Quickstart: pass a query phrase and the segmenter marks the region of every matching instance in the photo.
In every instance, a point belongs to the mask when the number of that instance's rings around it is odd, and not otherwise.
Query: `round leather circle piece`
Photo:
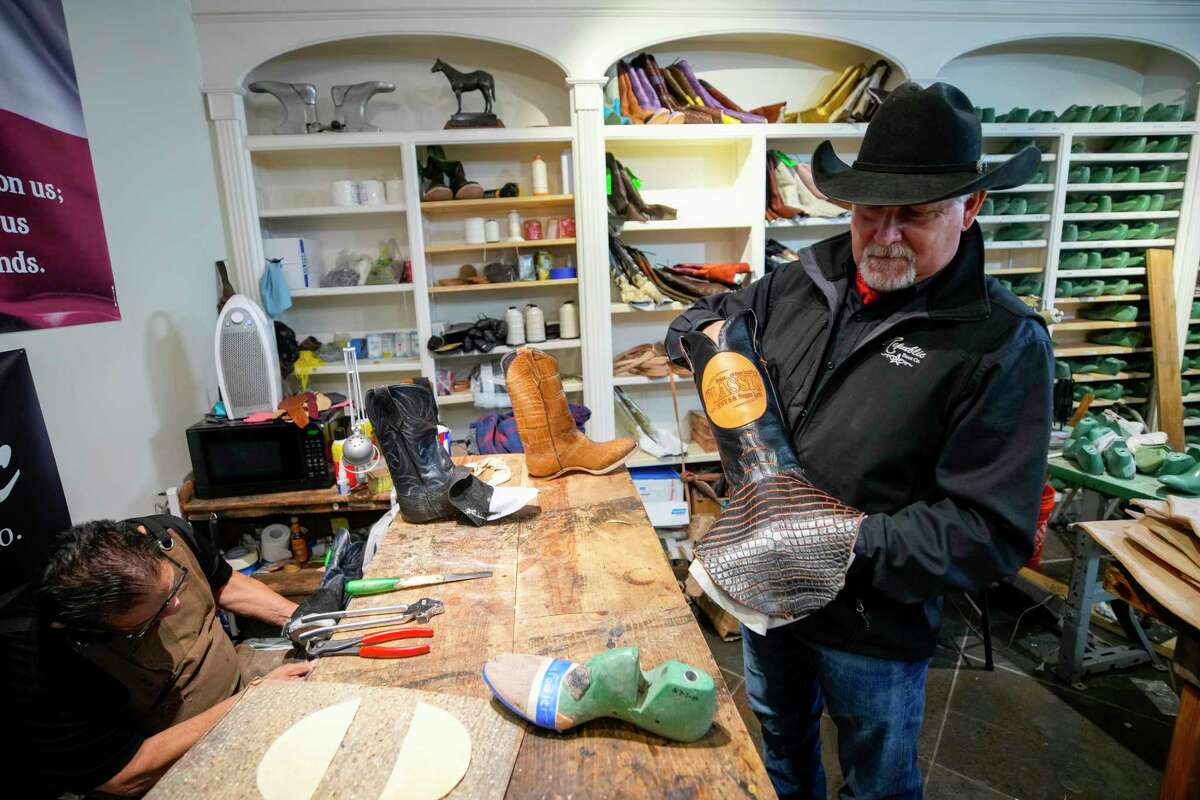
[[[720,427],[729,429],[741,427],[758,419],[766,411],[766,390],[755,364],[741,354],[733,352],[719,352],[711,358],[704,368],[701,389],[706,410],[711,421]]]

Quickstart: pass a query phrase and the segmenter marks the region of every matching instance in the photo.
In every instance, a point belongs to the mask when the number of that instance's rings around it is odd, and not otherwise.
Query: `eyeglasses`
[[[188,576],[189,572],[187,568],[163,552],[163,557],[174,566],[178,573],[171,590],[158,610],[148,619],[134,628],[133,632],[117,633],[128,639],[141,639],[157,624],[164,613],[181,590]]]

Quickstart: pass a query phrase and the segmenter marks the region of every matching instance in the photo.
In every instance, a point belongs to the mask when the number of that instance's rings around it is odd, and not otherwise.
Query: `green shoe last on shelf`
[[[1170,452],[1166,445],[1151,445],[1139,447],[1134,454],[1134,460],[1137,473],[1153,476],[1158,474],[1165,464],[1166,457]]]
[[[1072,214],[1079,213],[1086,213],[1085,210],[1088,205],[1088,201],[1081,199],[1075,199],[1064,204],[1064,212]]]
[[[1200,331],[1190,331],[1187,333],[1186,342],[1187,344],[1191,344],[1200,343]]]
[[[1130,256],[1129,251],[1120,251],[1116,254],[1101,258],[1101,266],[1105,268],[1122,268],[1127,266]]]
[[[1200,464],[1183,473],[1172,475],[1165,475],[1158,477],[1162,484],[1175,493],[1179,493],[1193,495],[1200,494]]]
[[[1028,200],[1025,213],[1032,214],[1039,214],[1046,213],[1048,206],[1047,201],[1042,201]]]
[[[1142,181],[1141,172],[1141,168],[1135,165],[1131,165],[1120,168],[1114,171],[1111,181],[1113,183],[1137,183]]]
[[[1110,356],[1100,359],[1095,365],[1095,372],[1110,375],[1117,375],[1129,364],[1125,360]]]
[[[1132,453],[1124,443],[1115,443],[1104,451],[1104,459],[1106,471],[1115,478],[1128,479],[1134,477],[1135,471],[1135,465]]]
[[[1143,122],[1145,112],[1141,106],[1129,105],[1125,105],[1121,107],[1121,117],[1120,122],[1124,123]]]
[[[1132,137],[1122,137],[1114,141],[1107,150],[1108,153],[1121,154],[1132,154],[1145,152],[1147,148],[1147,137],[1143,136],[1134,136]]]
[[[1147,194],[1140,194],[1116,203],[1111,204],[1110,211],[1116,213],[1127,213],[1131,212],[1140,213],[1150,211],[1151,197]]]
[[[1145,258],[1144,254],[1140,254],[1133,256],[1131,256],[1126,265],[1127,268],[1139,267],[1145,264]],[[1131,289],[1131,291],[1141,291],[1143,287],[1141,284],[1134,284],[1138,287],[1135,289]]]
[[[1076,284],[1074,296],[1083,297],[1097,297],[1103,294],[1104,288],[1104,281],[1097,279],[1093,280],[1081,281]]]
[[[1037,110],[1030,115],[1029,122],[1031,124],[1040,124],[1053,123],[1055,120],[1055,113],[1050,110]]]
[[[1087,474],[1096,476],[1104,474],[1104,462],[1099,452],[1094,445],[1088,441],[1077,446],[1071,456],[1080,470]]]
[[[1096,184],[1111,183],[1114,173],[1114,168],[1110,166],[1097,167],[1092,169],[1090,175],[1090,179],[1086,182]]]
[[[1088,341],[1100,345],[1115,346],[1133,348],[1140,347],[1146,335],[1141,331],[1116,330],[1112,331],[1095,332],[1089,335]]]
[[[1079,312],[1083,319],[1120,322],[1131,322],[1136,321],[1138,314],[1138,309],[1136,305],[1128,304],[1107,304],[1083,309]]]
[[[1190,310],[1190,319],[1195,319],[1200,318],[1200,301],[1193,301]]]
[[[1098,105],[1093,108],[1091,119],[1091,123],[1116,123],[1121,121],[1122,108],[1118,106]]]
[[[1071,154],[1087,153],[1087,143],[1081,140],[1077,140],[1072,142],[1070,150]]]
[[[1013,198],[1004,212],[1007,215],[1023,215],[1027,213],[1028,201],[1024,198],[1018,197]]]
[[[1064,242],[1072,242],[1079,241],[1079,226],[1074,223],[1064,223],[1061,239]]]
[[[1069,378],[1072,376],[1071,365],[1069,362],[1063,360],[1055,359],[1054,364],[1055,375],[1054,376],[1056,380]]]
[[[1151,212],[1164,211],[1166,204],[1166,200],[1165,195],[1156,193],[1156,194],[1149,195],[1149,201],[1146,210]]]
[[[1066,251],[1060,255],[1060,259],[1059,268],[1074,270],[1086,268],[1088,262],[1087,251],[1075,250],[1077,251]],[[1060,290],[1059,294],[1063,296],[1069,296],[1064,294]]]
[[[1016,223],[1003,226],[996,231],[995,236],[995,241],[1021,241],[1038,239],[1041,235],[1042,231],[1041,227],[1037,225]]]
[[[1068,182],[1074,184],[1086,183],[1090,182],[1091,168],[1085,165],[1070,167],[1068,174]]]
[[[1149,183],[1166,182],[1169,178],[1169,167],[1165,164],[1160,164],[1153,167],[1148,167],[1140,172],[1140,181]]]
[[[1129,294],[1130,281],[1127,279],[1119,279],[1110,283],[1105,283],[1103,293],[1106,295],[1117,296]]]
[[[1015,284],[1012,290],[1015,294],[1021,297],[1034,296],[1040,296],[1042,289],[1042,280],[1039,278],[1028,277]]]
[[[990,196],[985,198],[978,213],[979,216],[991,216],[995,214],[995,206],[994,199]]]
[[[1123,236],[1117,237],[1112,237],[1115,239],[1120,238],[1132,240],[1150,240],[1165,234],[1160,226],[1157,222],[1149,221],[1140,226],[1132,228],[1126,226],[1126,230]]]
[[[1180,137],[1176,135],[1153,140],[1146,147],[1145,152],[1156,153],[1173,153],[1179,148],[1181,141]]]
[[[1188,453],[1168,452],[1165,457],[1158,475],[1179,475],[1187,472],[1195,467],[1198,463],[1196,458],[1192,455]]]
[[[984,107],[980,109],[976,109],[981,122],[987,124],[996,122],[996,113],[994,107]]]

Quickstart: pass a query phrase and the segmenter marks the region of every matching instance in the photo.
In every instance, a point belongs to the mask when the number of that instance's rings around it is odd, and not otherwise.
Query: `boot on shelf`
[[[634,91],[628,69],[624,62],[617,61],[618,89],[622,112],[626,116],[635,124],[649,124],[652,120],[658,123],[666,123],[667,114],[660,114],[656,116],[653,110],[643,108],[640,104]]]
[[[679,70],[696,96],[700,97],[707,106],[718,109],[724,113],[744,123],[763,124],[767,121],[765,117],[743,111],[734,107],[725,106],[705,88],[704,83],[697,78],[689,62],[685,59],[678,59],[673,66]]]
[[[608,208],[611,214],[621,220],[640,222],[648,221],[646,217],[630,204],[625,188],[626,184],[623,178],[623,168],[611,153],[606,153],[606,166],[609,178]]]
[[[702,99],[692,91],[686,78],[675,66],[668,66],[660,70],[668,88],[673,94],[678,102],[695,109],[707,116],[711,123],[738,123],[739,121],[724,114],[720,109],[706,105]]]
[[[479,183],[466,179],[463,162],[449,160],[440,144],[427,147],[427,164],[432,163],[446,178],[453,195],[453,199],[459,200],[470,199],[481,199],[484,195],[484,189]]]
[[[413,523],[431,522],[460,515],[476,526],[488,520],[493,489],[476,478],[467,469],[454,465],[438,438],[438,421],[436,401],[428,385],[404,384],[368,390],[365,401],[366,410],[393,481],[401,514],[404,520]]]
[[[639,70],[657,96],[661,104],[669,110],[683,114],[683,120],[685,124],[709,124],[713,122],[712,116],[680,100],[671,89],[665,77],[651,54],[643,52],[631,60],[630,64]]]
[[[663,204],[648,204],[642,197],[634,181],[633,174],[619,162],[614,159],[620,178],[624,184],[624,192],[628,198],[629,206],[637,211],[644,219],[655,220],[673,220],[677,218],[677,209]]]
[[[445,178],[433,158],[429,157],[426,161],[425,165],[420,168],[421,186],[422,202],[445,201],[453,199],[453,191],[446,185]]]
[[[823,123],[828,122],[832,114],[842,105],[866,72],[864,64],[857,64],[846,67],[838,79],[814,107],[799,112],[793,120],[789,114],[784,117],[788,122]]]
[[[502,365],[530,475],[539,478],[554,478],[569,472],[580,471],[596,475],[605,474],[621,467],[635,449],[635,441],[625,438],[600,443],[594,442],[577,429],[564,392],[556,360],[550,355],[534,348],[524,347],[504,356]]]
[[[655,115],[651,118],[652,123],[661,117],[660,111],[666,114],[665,123],[670,124],[681,124],[685,122],[685,115],[680,111],[671,108],[662,102],[653,84],[644,71],[631,64],[628,68],[629,77],[635,96],[643,108],[653,110]]]
[[[799,216],[804,216],[803,211],[798,208],[785,204],[777,179],[775,167],[779,162],[769,155],[767,167],[767,210],[778,217],[790,219]]]

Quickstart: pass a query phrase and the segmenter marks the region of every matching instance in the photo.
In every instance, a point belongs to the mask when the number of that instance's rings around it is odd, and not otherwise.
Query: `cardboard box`
[[[631,477],[645,508],[651,524],[657,528],[672,528],[687,527],[689,523],[689,513],[684,494],[684,485],[678,474],[670,467],[636,467],[629,470]]]
[[[696,605],[712,626],[715,632],[726,642],[735,641],[741,638],[741,632],[740,625],[737,619],[720,607],[705,594],[694,579],[688,577],[685,586],[685,593]]]
[[[271,238],[263,240],[264,256],[267,260],[281,259],[283,273],[289,289],[316,288],[319,284],[319,274],[314,254],[317,252],[317,243],[314,239],[294,238]]]

